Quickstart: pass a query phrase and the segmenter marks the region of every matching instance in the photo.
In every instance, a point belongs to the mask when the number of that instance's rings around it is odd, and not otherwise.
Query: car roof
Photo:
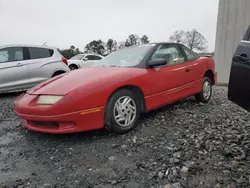
[[[56,47],[39,45],[35,45],[21,44],[11,44],[7,45],[1,45],[0,48],[15,47],[37,47],[41,48],[54,49],[58,49]]]
[[[181,43],[171,42],[154,42],[150,43],[145,43],[148,44],[156,44],[154,45],[161,44],[175,44],[179,45]],[[143,44],[142,43],[142,45],[143,45]]]

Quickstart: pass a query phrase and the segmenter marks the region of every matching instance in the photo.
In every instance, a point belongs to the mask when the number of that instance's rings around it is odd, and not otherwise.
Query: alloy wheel
[[[114,106],[113,112],[114,118],[117,124],[122,127],[127,127],[131,125],[134,121],[136,119],[137,111],[136,103],[135,102],[131,97],[127,96],[121,96],[116,102]]]

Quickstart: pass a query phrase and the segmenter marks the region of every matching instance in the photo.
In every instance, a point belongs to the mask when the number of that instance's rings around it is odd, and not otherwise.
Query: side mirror
[[[84,56],[82,60],[85,61],[87,61],[89,59],[85,57]]]
[[[158,66],[167,65],[167,60],[165,59],[153,59],[155,60],[151,60],[148,62],[148,66],[151,68]]]

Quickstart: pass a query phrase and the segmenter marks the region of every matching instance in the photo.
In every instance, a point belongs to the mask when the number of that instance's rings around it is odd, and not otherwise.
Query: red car
[[[144,113],[181,99],[194,95],[197,101],[207,103],[210,99],[212,91],[212,87],[216,81],[215,63],[212,57],[201,57],[183,45],[172,43],[151,43],[122,49],[112,53],[90,67],[87,67],[69,72],[50,79],[29,90],[16,99],[15,104],[15,111],[18,116],[25,120],[25,125],[27,129],[40,132],[55,133],[66,133],[79,132],[102,128],[119,133],[124,133],[134,128],[141,113]]]

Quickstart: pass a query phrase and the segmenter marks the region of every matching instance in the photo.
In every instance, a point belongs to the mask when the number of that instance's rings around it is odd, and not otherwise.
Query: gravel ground
[[[14,114],[12,102],[16,96],[0,96],[0,187],[16,187],[20,188],[27,187],[66,187],[97,188],[101,187],[106,188],[116,187],[133,188],[161,187],[168,188],[204,188],[219,188],[250,187],[250,141],[249,134],[250,128],[249,113],[228,101],[226,88],[216,87],[212,99],[209,104],[198,104],[191,98],[144,115],[141,119],[139,126],[133,131],[124,135],[115,135],[102,130],[66,135],[54,135],[31,132],[24,129],[22,123]]]

